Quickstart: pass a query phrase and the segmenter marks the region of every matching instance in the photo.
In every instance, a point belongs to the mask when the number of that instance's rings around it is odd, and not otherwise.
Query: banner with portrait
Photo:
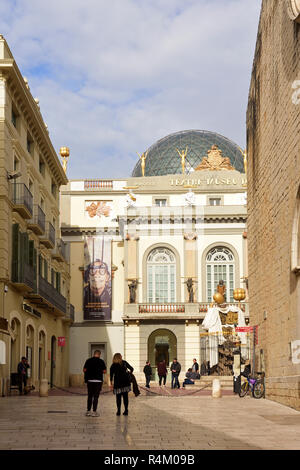
[[[111,280],[111,239],[100,235],[90,236],[85,237],[84,246],[84,287],[83,300],[84,320],[111,320],[112,299]]]

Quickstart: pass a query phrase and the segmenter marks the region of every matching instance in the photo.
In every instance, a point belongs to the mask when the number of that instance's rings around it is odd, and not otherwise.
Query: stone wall
[[[300,25],[289,18],[285,2],[274,0],[263,0],[252,73],[247,114],[248,186],[248,238],[249,260],[249,294],[251,317],[251,324],[259,325],[259,340],[256,350],[258,364],[260,368],[259,358],[263,352],[267,381],[267,397],[296,408],[300,409],[299,385],[300,381],[300,367],[292,361],[289,342],[300,339],[299,319],[300,315],[299,292],[300,286],[299,277],[293,272],[291,262],[291,252],[294,222],[300,178],[300,92]],[[292,380],[285,379],[292,376]]]

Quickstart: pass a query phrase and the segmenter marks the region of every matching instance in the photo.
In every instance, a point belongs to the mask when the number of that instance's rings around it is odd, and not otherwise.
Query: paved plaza
[[[112,393],[106,391],[100,397],[100,417],[85,417],[86,399],[85,388],[73,393],[50,392],[48,397],[41,398],[37,393],[26,396],[13,396],[0,398],[0,450],[7,450],[138,450],[250,450],[300,449],[300,413],[292,409],[266,399],[257,400],[248,396],[242,399],[231,393],[224,394],[220,399],[212,398],[208,392],[199,394],[177,391],[166,390],[164,396],[142,392],[139,397],[130,396],[129,416],[116,416],[115,398]]]

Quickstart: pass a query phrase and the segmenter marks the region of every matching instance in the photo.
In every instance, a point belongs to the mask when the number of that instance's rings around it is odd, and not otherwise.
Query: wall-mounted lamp
[[[13,172],[11,173],[7,172],[7,179],[10,180],[16,179],[21,176],[22,176],[22,173],[18,171],[19,172]]]

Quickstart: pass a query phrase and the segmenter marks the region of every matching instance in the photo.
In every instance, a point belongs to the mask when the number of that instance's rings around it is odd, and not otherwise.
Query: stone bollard
[[[222,397],[221,384],[219,379],[214,379],[212,385],[212,397],[215,398],[220,398]]]
[[[42,397],[47,397],[48,395],[48,380],[46,379],[42,379],[40,380],[39,389],[39,396]]]

